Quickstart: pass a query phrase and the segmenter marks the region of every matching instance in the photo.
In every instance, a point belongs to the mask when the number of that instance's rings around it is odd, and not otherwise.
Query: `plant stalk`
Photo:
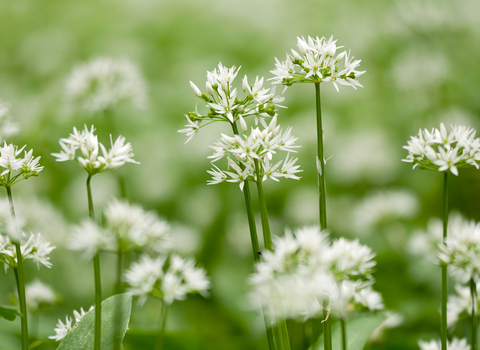
[[[24,274],[23,267],[23,259],[21,251],[21,247],[20,242],[15,242],[14,244],[16,251],[17,265],[14,269],[16,280],[21,316],[21,328],[22,350],[29,350],[28,325],[28,321],[26,305],[25,284]],[[14,220],[16,226],[16,218],[14,206],[13,199],[10,186],[6,187],[11,213],[11,215]]]
[[[100,262],[100,258],[99,253],[96,253],[93,259],[94,269],[95,293],[95,323],[94,346],[94,350],[101,350],[101,305],[102,301],[101,292],[101,285]],[[88,199],[89,215],[92,220],[94,220],[94,211],[93,202],[90,182],[93,175],[89,174],[86,182]]]
[[[447,297],[448,299],[447,290],[447,265],[443,263],[441,267],[442,273],[442,280],[441,309],[442,313],[441,320],[441,350],[447,350]],[[445,246],[447,237],[448,219],[448,173],[446,170],[444,173],[444,186],[443,221],[443,243]]]
[[[346,320],[342,318],[340,319],[342,338],[342,350],[347,350],[347,337],[346,324]]]
[[[477,348],[477,327],[478,329],[477,322],[477,295],[476,284],[472,277],[470,284],[471,300],[472,304],[471,327],[471,350],[476,350]]]
[[[162,308],[159,327],[159,332],[158,332],[155,346],[155,350],[161,350],[163,346],[163,341],[165,330],[166,325],[167,313],[168,308],[166,303],[164,302],[166,301],[162,301]]]

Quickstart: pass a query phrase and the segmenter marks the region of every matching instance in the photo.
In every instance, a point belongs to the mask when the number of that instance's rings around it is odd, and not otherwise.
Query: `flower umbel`
[[[23,158],[20,156],[26,146],[21,147],[20,149],[15,145],[4,142],[4,146],[0,148],[0,186],[9,187],[22,180],[27,179],[32,176],[38,176],[38,173],[44,169],[39,164],[40,157],[33,158],[33,150],[26,152],[25,150]]]
[[[53,330],[57,333],[53,336],[49,336],[49,339],[53,339],[59,341],[63,339],[70,331],[74,329],[83,317],[88,313],[94,309],[94,306],[91,306],[89,310],[85,312],[82,307],[78,313],[75,309],[73,312],[75,318],[73,319],[67,316],[65,324],[60,320],[58,320],[57,327]]]

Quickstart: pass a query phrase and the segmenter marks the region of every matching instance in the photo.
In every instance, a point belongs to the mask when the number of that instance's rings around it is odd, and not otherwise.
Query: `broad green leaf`
[[[30,344],[29,349],[30,350],[32,350],[36,348],[42,344],[43,344],[43,341],[38,340]]]
[[[17,308],[10,306],[0,306],[0,318],[4,318],[9,321],[14,321],[17,316],[21,316],[21,315],[17,309]]]
[[[385,319],[385,315],[381,314],[369,314],[353,319],[348,320],[346,324],[347,326],[347,350],[361,350],[363,349],[373,333]],[[341,329],[340,322],[336,322],[332,328],[332,349],[341,349]],[[323,334],[318,340],[316,344],[312,345],[309,350],[324,350],[323,338]]]
[[[101,336],[102,334],[101,347],[102,350],[119,350],[126,332],[131,313],[132,295],[126,293],[113,296],[102,302],[102,327]],[[95,316],[94,309],[86,314],[74,329],[67,334],[60,344],[57,350],[89,350],[94,348],[94,332]]]

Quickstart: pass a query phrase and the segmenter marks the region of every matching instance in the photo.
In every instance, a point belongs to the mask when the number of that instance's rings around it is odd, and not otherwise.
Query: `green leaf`
[[[10,306],[0,306],[0,318],[4,318],[9,321],[14,321],[17,316],[21,316],[21,315],[17,309],[17,308]]]
[[[42,344],[43,344],[43,341],[38,340],[30,344],[29,349],[30,350],[32,350],[36,348]]]
[[[361,350],[363,349],[373,333],[385,319],[385,314],[369,314],[360,317],[348,320],[346,324],[347,326],[347,350]],[[336,322],[332,328],[332,349],[341,349],[341,329],[340,322]],[[309,350],[324,350],[323,333],[319,338],[316,344],[312,345]]]
[[[128,293],[113,296],[107,299],[102,302],[102,329],[101,350],[119,350],[126,332],[131,313],[132,295]],[[95,316],[94,309],[85,315],[72,331],[70,331],[60,344],[57,350],[89,350],[94,348],[94,332]]]

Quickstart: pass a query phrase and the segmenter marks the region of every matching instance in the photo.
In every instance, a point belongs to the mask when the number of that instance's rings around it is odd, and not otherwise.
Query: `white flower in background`
[[[0,147],[0,186],[9,187],[22,180],[27,179],[32,176],[38,176],[38,173],[43,170],[43,166],[40,166],[38,163],[41,157],[33,158],[33,150],[26,152],[25,150],[23,158],[20,156],[26,146],[19,149],[16,145],[4,143],[4,147]]]
[[[0,143],[5,141],[8,138],[18,133],[19,127],[17,123],[13,122],[13,119],[10,114],[10,107],[9,103],[5,102],[0,99]]]
[[[101,172],[119,168],[126,163],[140,164],[133,159],[132,147],[131,143],[125,143],[125,137],[119,136],[114,143],[110,135],[111,146],[108,150],[102,143],[98,142],[98,138],[94,133],[95,130],[93,124],[90,131],[85,124],[84,130],[78,131],[74,126],[73,132],[69,137],[60,139],[59,143],[62,149],[59,153],[52,153],[58,162],[61,162],[76,159],[80,165],[91,175]],[[102,155],[99,155],[99,149],[102,149]],[[77,150],[80,150],[80,156],[77,156]]]
[[[164,252],[169,248],[170,240],[169,234],[170,230],[170,226],[165,220],[161,220],[155,212],[151,211],[145,211],[141,206],[128,203],[127,201],[120,201],[116,199],[108,203],[104,212],[105,218],[106,228],[116,239],[121,249],[126,251],[150,249],[159,252]]]
[[[222,134],[220,139],[211,147],[215,153],[209,157],[213,163],[227,156],[228,167],[230,171],[222,171],[216,166],[208,173],[212,175],[212,179],[207,184],[216,184],[224,181],[231,182],[238,182],[243,191],[244,181],[257,181],[258,175],[264,181],[271,179],[277,182],[281,178],[301,179],[296,174],[301,171],[296,163],[298,159],[289,157],[289,152],[296,152],[296,148],[301,147],[295,145],[296,138],[291,134],[291,127],[284,132],[278,124],[276,115],[271,121],[263,130],[258,127],[252,128],[250,134],[236,135],[232,137]],[[273,162],[274,157],[278,151],[288,152],[284,161]]]
[[[168,267],[165,271],[166,257],[152,258],[144,254],[138,262],[133,263],[129,270],[125,274],[125,279],[129,287],[129,291],[134,295],[139,297],[139,302],[143,304],[149,295],[163,301],[167,304],[172,304],[174,300],[184,300],[188,294],[194,293],[198,293],[204,296],[208,296],[208,290],[210,287],[210,282],[206,275],[205,270],[201,268],[195,267],[195,260],[182,258],[176,255],[170,256]]]
[[[83,252],[85,259],[90,260],[100,251],[111,250],[115,249],[115,239],[103,228],[90,219],[84,219],[80,225],[74,227],[69,243],[69,248],[73,250]]]
[[[49,261],[49,256],[48,256],[55,247],[50,245],[50,243],[44,240],[40,233],[35,234],[31,233],[29,237],[24,233],[22,233],[23,239],[19,242],[22,255],[22,261],[29,260],[36,262],[38,269],[41,264],[49,268],[53,265]],[[16,249],[8,237],[0,235],[0,262],[4,263],[6,268],[9,266],[13,268],[17,267],[17,258]]]
[[[411,219],[415,217],[419,209],[419,203],[417,197],[410,192],[403,190],[377,190],[368,193],[360,202],[355,205],[352,214],[352,229],[358,233],[368,234],[369,233],[384,222],[392,222],[401,219]]]
[[[219,63],[218,67],[212,71],[207,72],[206,93],[202,93],[200,89],[192,82],[189,82],[194,94],[204,102],[209,111],[206,115],[200,115],[196,107],[194,112],[190,112],[185,115],[187,122],[184,129],[178,131],[185,134],[189,137],[186,142],[190,141],[200,128],[213,122],[220,121],[227,122],[236,128],[236,122],[238,121],[242,130],[245,132],[248,128],[244,118],[254,115],[256,125],[259,121],[264,123],[264,119],[275,116],[276,107],[283,107],[279,104],[283,102],[284,98],[276,95],[274,88],[264,88],[264,79],[257,76],[253,85],[249,83],[247,76],[242,79],[242,93],[241,96],[237,89],[233,87],[233,83],[239,71],[235,66],[228,68]]]
[[[273,80],[273,84],[282,84],[288,87],[295,83],[303,83],[308,82],[312,83],[331,82],[337,91],[339,91],[338,85],[346,85],[355,88],[363,86],[356,79],[366,72],[356,70],[360,64],[361,60],[354,60],[350,53],[346,51],[337,54],[337,50],[341,48],[336,46],[336,40],[333,40],[333,35],[328,41],[325,37],[319,38],[320,37],[313,38],[309,36],[308,39],[297,37],[297,44],[299,52],[292,49],[292,55],[287,53],[286,60],[281,62],[276,58],[276,68],[270,72],[276,76],[268,80]],[[343,61],[343,65],[339,64]]]
[[[473,221],[469,221],[455,227],[449,232],[449,236],[445,240],[445,244],[439,244],[440,251],[439,256],[442,263],[449,264],[450,274],[460,283],[467,283],[471,280],[478,282],[480,279],[480,224]]]
[[[343,280],[349,277],[362,276],[369,276],[373,267],[377,264],[373,259],[375,255],[370,248],[359,243],[358,239],[351,241],[341,237],[333,242],[326,254],[326,258],[331,267],[330,267],[335,276],[341,280]]]
[[[91,306],[89,310],[85,312],[82,307],[80,312],[78,312],[75,309],[73,313],[74,315],[74,319],[67,316],[65,324],[60,320],[58,320],[57,327],[53,330],[57,333],[53,336],[49,336],[49,339],[53,339],[57,341],[61,341],[70,331],[74,329],[83,317],[94,309],[94,306]]]
[[[23,238],[23,234],[22,230],[25,225],[25,221],[22,216],[18,215],[17,214],[16,218],[12,217],[11,212],[9,200],[5,198],[0,200],[0,235],[5,235],[15,242],[19,242]]]
[[[470,287],[465,287],[461,285],[457,284],[455,287],[456,294],[448,296],[447,311],[447,323],[449,327],[453,326],[459,319],[462,314],[469,315],[471,316],[472,308],[472,299],[470,289]],[[477,295],[480,291],[480,285],[477,284],[476,288],[477,290]],[[477,309],[478,311],[478,304]]]
[[[442,122],[439,129],[434,128],[430,132],[426,129],[420,130],[418,136],[412,136],[407,146],[402,147],[409,152],[404,162],[408,162],[413,164],[413,168],[419,167],[420,169],[437,170],[441,172],[448,171],[458,176],[458,168],[467,167],[474,167],[479,169],[480,152],[480,139],[475,137],[476,131],[472,128],[464,126],[452,126],[449,132]]]
[[[471,348],[468,344],[466,339],[462,338],[463,339],[453,338],[451,342],[449,340],[447,343],[447,349],[450,350],[468,350]],[[431,340],[430,342],[420,341],[419,340],[418,344],[421,350],[441,350],[441,345],[440,340],[434,341],[436,340]]]
[[[75,68],[72,72],[66,83],[66,98],[68,103],[72,104],[75,109],[84,110],[91,113],[102,112],[106,110],[113,109],[123,102],[127,103],[138,109],[145,109],[147,102],[147,92],[146,86],[140,71],[137,66],[127,59],[97,58]]]
[[[45,284],[38,280],[36,280],[25,286],[27,310],[32,313],[36,313],[46,307],[55,305],[57,301],[57,297],[55,293],[51,287]]]

